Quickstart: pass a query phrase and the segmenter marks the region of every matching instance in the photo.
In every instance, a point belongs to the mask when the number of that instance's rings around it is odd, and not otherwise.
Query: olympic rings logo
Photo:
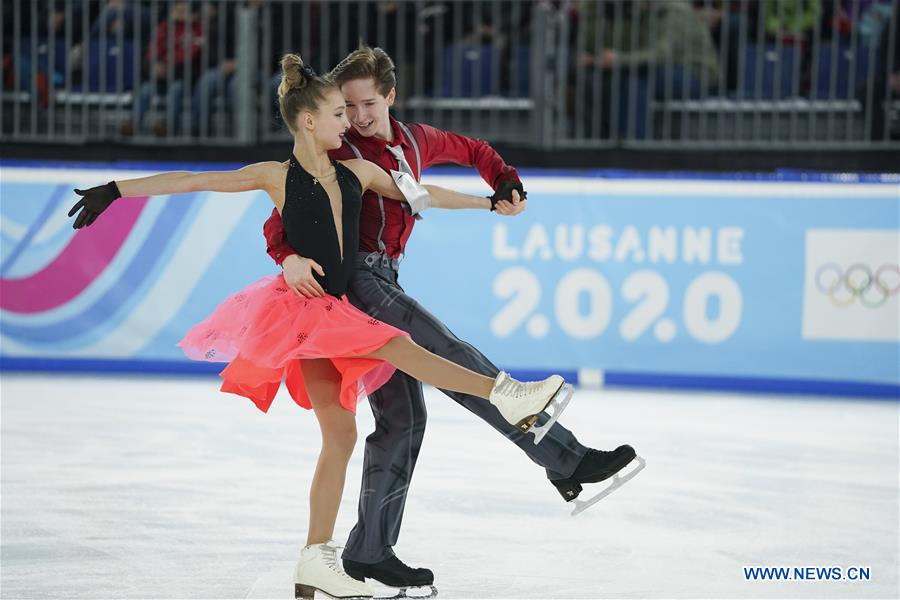
[[[884,264],[874,271],[866,264],[856,263],[844,270],[837,263],[825,263],[819,267],[815,274],[815,284],[817,289],[828,297],[832,304],[839,307],[847,307],[859,298],[861,304],[869,308],[876,308],[885,304],[890,297],[900,292],[900,267],[896,264]]]

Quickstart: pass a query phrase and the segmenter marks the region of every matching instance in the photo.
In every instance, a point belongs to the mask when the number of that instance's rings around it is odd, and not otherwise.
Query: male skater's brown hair
[[[373,48],[365,45],[361,45],[341,61],[329,74],[329,78],[339,87],[348,81],[359,79],[374,78],[378,92],[386,97],[396,85],[395,66],[389,55],[382,49],[378,47]]]

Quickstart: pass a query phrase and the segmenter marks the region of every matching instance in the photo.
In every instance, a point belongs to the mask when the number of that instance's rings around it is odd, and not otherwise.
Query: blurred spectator
[[[890,26],[890,16],[887,20],[888,26],[882,27],[879,42],[878,58],[870,91],[869,81],[860,82],[857,91],[857,96],[864,110],[872,103],[872,117],[868,134],[870,140],[883,141],[900,138],[900,132],[892,128],[891,118],[893,111],[893,104],[900,101],[900,15],[895,15],[893,27]],[[893,7],[898,9],[896,0]],[[893,47],[889,46],[891,41],[894,41]]]
[[[4,72],[12,74],[3,86],[37,92],[39,105],[48,106],[50,88],[64,85],[67,55],[66,51],[67,33],[73,44],[81,41],[82,31],[79,25],[90,16],[91,5],[73,5],[70,13],[72,21],[67,28],[65,5],[61,3],[26,3],[19,0],[3,0],[4,66],[15,64],[16,68]]]
[[[727,17],[727,11],[723,4],[723,0],[695,0],[691,3],[697,14],[712,32],[719,30],[724,17]]]
[[[259,19],[261,47],[260,52],[260,63],[265,70],[259,74],[261,79],[268,75],[268,82],[259,82],[268,86],[268,101],[263,113],[269,116],[268,128],[273,132],[283,127],[278,107],[277,90],[281,80],[280,61],[285,53],[300,53],[304,60],[318,61],[317,55],[304,52],[305,47],[315,48],[319,31],[315,24],[319,23],[318,5],[309,6],[309,11],[303,11],[297,3],[285,3],[268,0],[260,0],[256,2],[249,2],[247,6],[257,6],[259,10]],[[330,63],[326,63],[326,69],[331,67]]]
[[[212,129],[213,106],[217,98],[223,99],[223,107],[228,113],[234,110],[236,74],[238,60],[236,54],[237,39],[236,22],[239,3],[204,2],[199,17],[203,30],[207,32],[205,40],[207,51],[207,68],[198,79],[194,88],[191,105],[192,116],[191,123],[194,134],[208,135]]]
[[[747,31],[752,29],[746,16],[750,13],[748,4],[727,0],[693,0],[693,6],[699,17],[707,24],[714,42],[720,61],[720,84],[723,90],[729,92],[735,91],[738,86],[738,72],[740,63],[741,41],[741,33],[743,28],[745,41],[747,37]]]
[[[860,10],[857,22],[857,30],[860,37],[866,44],[873,43],[880,39],[881,34],[885,27],[889,24],[892,12],[896,9],[896,0],[873,0],[868,6],[867,10]]]
[[[821,0],[764,0],[763,9],[765,30],[768,37],[774,39],[780,39],[783,43],[802,42],[808,38],[823,15]]]
[[[145,52],[145,61],[149,70],[149,80],[144,82],[140,88],[134,110],[134,124],[127,123],[123,126],[122,133],[127,135],[136,127],[142,132],[147,130],[144,119],[156,95],[166,95],[166,105],[171,113],[176,130],[180,126],[181,116],[184,106],[185,76],[197,76],[203,41],[202,22],[190,11],[190,2],[178,1],[171,4],[169,15],[157,24],[155,33]],[[165,122],[158,121],[152,126],[153,132],[163,136],[166,132]]]
[[[102,8],[91,26],[89,42],[105,40],[107,46],[118,46],[120,42],[139,44],[143,41],[148,39],[152,24],[149,12],[140,0],[105,0]],[[69,59],[73,71],[79,71],[83,68],[84,43],[74,43],[69,52]]]
[[[6,0],[3,7],[4,31],[8,26],[10,34],[15,32],[15,14],[18,13],[19,23],[18,30],[20,37],[46,40],[50,38],[65,38],[65,6],[61,3],[51,6],[50,2],[23,2],[19,0]],[[76,7],[81,10],[74,11],[80,18],[84,7]],[[73,27],[73,36],[79,36],[81,32],[75,32]]]
[[[860,43],[868,45],[877,43],[883,28],[890,20],[893,0],[831,0],[829,14],[831,18],[830,28],[845,39],[851,38],[855,32]]]
[[[831,12],[827,5],[823,8],[822,0],[757,0],[749,1],[695,0],[693,4],[698,12],[709,25],[716,45],[722,58],[724,88],[730,92],[739,91],[740,82],[739,71],[745,44],[768,44],[770,51],[775,43],[785,46],[799,46],[802,50],[797,54],[801,63],[802,89],[809,85],[809,67],[811,60],[811,41],[817,27],[821,37],[828,37],[827,17]],[[845,0],[823,0],[827,2],[837,3]]]
[[[146,39],[151,29],[151,20],[149,12],[140,0],[106,0],[106,1],[91,29],[91,38],[99,38],[103,35],[110,37],[117,37]]]
[[[416,5],[405,0],[384,0],[379,2],[351,3],[345,8],[339,3],[323,3],[321,10],[328,16],[330,24],[329,45],[321,50],[327,53],[327,63],[330,69],[362,43],[374,47],[379,47],[395,58],[402,52],[404,56],[412,56],[414,52],[414,36],[416,29]]]
[[[491,2],[467,1],[436,2],[418,12],[416,33],[426,41],[423,47],[425,64],[438,65],[422,82],[415,82],[428,94],[443,86],[444,94],[453,94],[459,91],[465,95],[476,93],[489,94],[495,90],[501,94],[519,95],[522,90],[513,90],[513,73],[517,71],[520,87],[527,77],[527,67],[517,62],[529,60],[527,54],[521,53],[514,56],[514,50],[530,47],[532,19],[536,2],[519,2],[514,9],[506,3],[499,11]],[[498,81],[484,81],[477,73],[479,68],[487,70],[479,61],[485,61],[489,64],[497,60]],[[460,79],[465,80],[466,60],[475,63],[468,66],[470,80],[464,85]],[[436,48],[432,41],[435,37],[443,42]],[[473,82],[480,79],[480,91]]]
[[[628,132],[635,140],[646,137],[646,124],[650,98],[665,99],[699,98],[719,81],[718,57],[707,25],[686,0],[669,0],[662,2],[640,1],[624,4],[601,4],[591,1],[583,2],[579,27],[585,27],[586,50],[577,57],[577,67],[584,70],[589,81],[595,70],[601,71],[602,115],[602,135],[608,135],[609,120],[617,119],[619,132]],[[619,72],[621,94],[618,115],[610,114],[613,69]],[[598,8],[606,9],[601,40],[595,37]],[[588,113],[593,105],[593,85],[586,85]]]

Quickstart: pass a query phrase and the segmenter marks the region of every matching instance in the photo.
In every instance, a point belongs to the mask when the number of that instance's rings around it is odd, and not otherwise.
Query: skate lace
[[[497,384],[496,389],[499,394],[516,399],[523,397],[528,391],[528,384],[517,381],[507,374],[504,373],[499,383]]]
[[[348,575],[338,563],[337,560],[337,546],[329,543],[322,543],[322,558],[327,566],[343,578],[351,580],[355,583],[358,581]]]

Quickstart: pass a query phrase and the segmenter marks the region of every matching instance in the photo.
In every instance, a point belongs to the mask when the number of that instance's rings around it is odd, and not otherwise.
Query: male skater
[[[419,180],[426,167],[444,162],[474,167],[495,192],[491,199],[492,209],[503,215],[516,215],[525,209],[525,192],[517,174],[486,142],[416,123],[406,125],[390,116],[389,109],[396,99],[394,62],[382,49],[362,46],[339,63],[330,74],[344,95],[351,125],[342,147],[330,153],[333,159],[365,158],[388,170],[405,172]],[[358,579],[373,578],[388,586],[401,588],[432,585],[435,577],[430,569],[408,567],[395,556],[392,548],[397,542],[408,488],[425,431],[426,411],[421,383],[398,371],[391,380],[369,398],[375,418],[375,431],[367,437],[358,518],[342,556],[345,572]],[[428,350],[491,378],[500,370],[471,345],[457,338],[444,324],[403,291],[398,282],[399,262],[416,220],[398,204],[369,191],[363,196],[356,270],[348,290],[348,298],[357,307],[383,321],[410,333],[413,340]],[[549,479],[566,501],[573,501],[582,490],[581,484],[599,482],[616,474],[636,457],[634,450],[626,444],[606,453],[582,446],[572,433],[557,422],[539,444],[509,424],[491,404],[475,396],[443,392],[494,427],[524,451],[532,461],[545,468]],[[310,297],[321,293],[307,263],[287,244],[280,216],[275,210],[264,226],[268,253],[283,269],[286,282],[297,292]]]

